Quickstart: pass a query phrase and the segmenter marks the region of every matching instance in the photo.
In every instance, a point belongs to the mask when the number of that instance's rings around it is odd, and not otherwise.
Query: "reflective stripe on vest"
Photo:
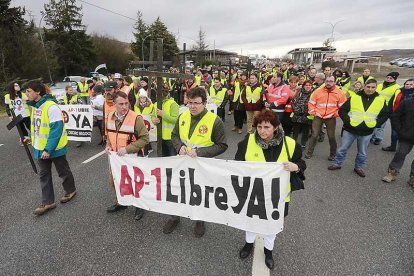
[[[80,96],[83,97],[85,96],[89,96],[88,89],[89,87],[87,83],[86,82],[84,83],[78,82],[78,86],[80,91]]]
[[[59,106],[53,101],[46,101],[38,108],[33,108],[31,115],[31,139],[33,147],[37,150],[42,151],[45,149],[49,137],[50,129],[50,123],[48,113],[48,109],[53,105]],[[59,150],[63,148],[67,145],[67,135],[65,125],[63,128],[62,134],[56,147],[55,150]],[[63,120],[63,114],[62,116],[62,122]]]
[[[189,148],[197,148],[208,147],[214,145],[211,139],[212,131],[217,115],[211,112],[207,112],[200,120],[196,126],[193,133],[189,139],[189,135],[191,122],[191,114],[189,110],[188,111],[183,112],[179,118],[179,132],[181,141]]]
[[[210,86],[210,93],[211,101],[217,105],[218,106],[220,106],[224,100],[225,94],[227,90],[226,88],[222,87],[221,90],[216,92],[216,91],[213,85],[211,88]]]
[[[377,118],[384,105],[384,99],[381,97],[376,97],[367,110],[365,111],[363,106],[362,97],[359,95],[353,95],[350,100],[350,111],[348,114],[350,118],[350,125],[354,127],[358,126],[363,122],[370,128],[374,128],[377,124]]]
[[[135,124],[136,120],[139,115],[134,112],[130,110],[126,115],[119,129],[116,129],[116,123],[114,119],[113,120],[114,115],[114,111],[108,115],[108,119],[106,125],[107,132],[109,141],[113,151],[117,151],[121,148],[124,148],[132,142],[136,141],[135,132]]]
[[[377,90],[376,90],[380,95],[381,96],[385,98],[387,104],[388,106],[388,103],[391,98],[396,92],[400,90],[400,87],[397,83],[384,89],[383,88],[383,84],[379,84],[377,87]]]
[[[249,134],[249,138],[245,155],[245,160],[247,161],[262,162],[266,162],[266,161],[262,148],[256,143],[255,138],[255,133]],[[278,158],[276,161],[280,163],[285,162],[289,162],[288,157],[285,145],[282,144],[282,148]],[[288,148],[290,153],[293,154],[295,150],[296,144],[295,140],[287,136],[286,135],[286,140]],[[289,182],[288,188],[288,192],[289,194],[291,190],[291,186]],[[286,198],[285,202],[290,202],[290,195]]]
[[[251,89],[251,87],[252,86],[248,85],[246,87],[246,98],[248,103],[255,103],[260,99],[262,88],[261,86],[256,87],[253,92]]]

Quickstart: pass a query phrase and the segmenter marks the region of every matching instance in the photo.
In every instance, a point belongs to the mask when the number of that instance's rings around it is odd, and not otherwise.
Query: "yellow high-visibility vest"
[[[196,126],[192,135],[190,139],[189,136],[191,121],[191,114],[189,110],[183,112],[179,118],[179,132],[181,141],[186,145],[187,149],[196,148],[208,147],[214,145],[214,143],[211,139],[212,131],[217,115],[211,112],[207,112],[200,120]]]
[[[44,150],[49,136],[50,130],[50,124],[48,114],[48,109],[53,105],[59,106],[53,101],[46,101],[38,108],[33,108],[31,115],[31,139],[33,147],[37,150],[42,151]],[[55,150],[63,149],[67,144],[68,139],[65,127],[63,127],[63,130],[57,146]],[[63,121],[63,114],[62,119]]]
[[[245,155],[245,160],[247,161],[262,162],[266,162],[265,155],[264,157],[263,149],[256,143],[255,138],[255,134],[253,133],[249,135],[249,138]],[[284,162],[288,162],[288,155],[286,150],[285,145],[282,144],[282,148],[278,158],[277,162],[281,163]],[[287,146],[289,150],[289,152],[293,154],[294,150],[295,150],[296,144],[295,140],[287,136],[284,138],[286,138]],[[287,191],[290,195],[286,198],[285,202],[290,202],[290,200],[291,184],[289,182]]]
[[[384,105],[384,101],[385,101],[383,97],[376,97],[367,110],[365,110],[363,104],[361,95],[356,94],[350,98],[350,110],[349,114],[350,120],[350,125],[354,127],[358,126],[364,121],[368,128],[374,128],[377,124],[377,118]]]
[[[396,83],[384,89],[383,87],[383,83],[382,83],[378,85],[376,90],[380,95],[381,96],[385,98],[387,105],[392,96],[399,91],[400,91],[400,86]]]
[[[221,90],[216,92],[216,91],[213,85],[210,89],[209,94],[210,92],[211,101],[218,106],[220,106],[222,103],[224,99],[227,89],[223,87],[222,86]]]
[[[83,97],[88,97],[89,95],[88,91],[89,87],[87,83],[78,82],[78,86],[80,91],[80,96]]]
[[[255,103],[260,100],[262,89],[262,87],[260,86],[256,87],[252,92],[250,85],[247,85],[246,88],[246,98],[248,103]]]
[[[6,104],[10,107],[8,108],[15,110],[15,107],[23,106],[26,116],[30,116],[30,111],[31,109],[32,108],[27,105],[28,98],[26,94],[24,93],[22,93],[22,98],[16,98],[13,100],[11,100],[10,95],[11,94],[7,94],[4,96],[5,104]]]
[[[236,81],[234,87],[235,92],[234,90],[233,100],[231,101],[235,102],[240,101],[238,102],[242,103],[242,100],[240,86],[240,82]]]

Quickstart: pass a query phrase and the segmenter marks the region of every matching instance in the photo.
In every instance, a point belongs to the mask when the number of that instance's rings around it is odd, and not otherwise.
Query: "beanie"
[[[389,72],[391,73],[387,74],[387,78],[389,76],[393,78],[394,80],[398,80],[397,79],[399,75],[399,73],[397,72]]]

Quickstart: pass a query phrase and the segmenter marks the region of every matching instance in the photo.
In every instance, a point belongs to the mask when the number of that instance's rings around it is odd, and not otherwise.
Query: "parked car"
[[[414,59],[410,59],[412,60],[408,60],[408,61],[403,63],[402,66],[410,68],[413,68],[414,66]]]
[[[403,63],[407,62],[409,60],[413,58],[411,57],[407,58],[404,58],[396,62],[395,65],[400,66],[401,67]]]
[[[59,103],[63,102],[63,98],[65,94],[65,88],[67,85],[71,85],[76,91],[77,87],[77,82],[73,81],[67,82],[63,81],[65,82],[59,82],[53,83],[50,87],[52,95],[54,96]]]
[[[397,58],[389,62],[390,65],[394,65],[399,61],[403,59],[404,58]]]
[[[107,82],[109,80],[108,77],[107,77],[104,75],[97,72],[90,72],[89,74],[90,78],[95,77],[96,77],[103,82]]]
[[[83,76],[66,76],[63,80],[63,82],[69,82],[73,81],[75,82],[79,82],[82,77]],[[92,78],[84,77],[87,80]]]

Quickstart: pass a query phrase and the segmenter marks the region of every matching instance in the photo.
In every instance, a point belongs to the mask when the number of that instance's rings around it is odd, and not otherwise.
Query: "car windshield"
[[[57,82],[53,84],[52,87],[52,88],[59,89],[66,89],[64,88],[68,85],[76,86],[76,83],[72,82]]]

